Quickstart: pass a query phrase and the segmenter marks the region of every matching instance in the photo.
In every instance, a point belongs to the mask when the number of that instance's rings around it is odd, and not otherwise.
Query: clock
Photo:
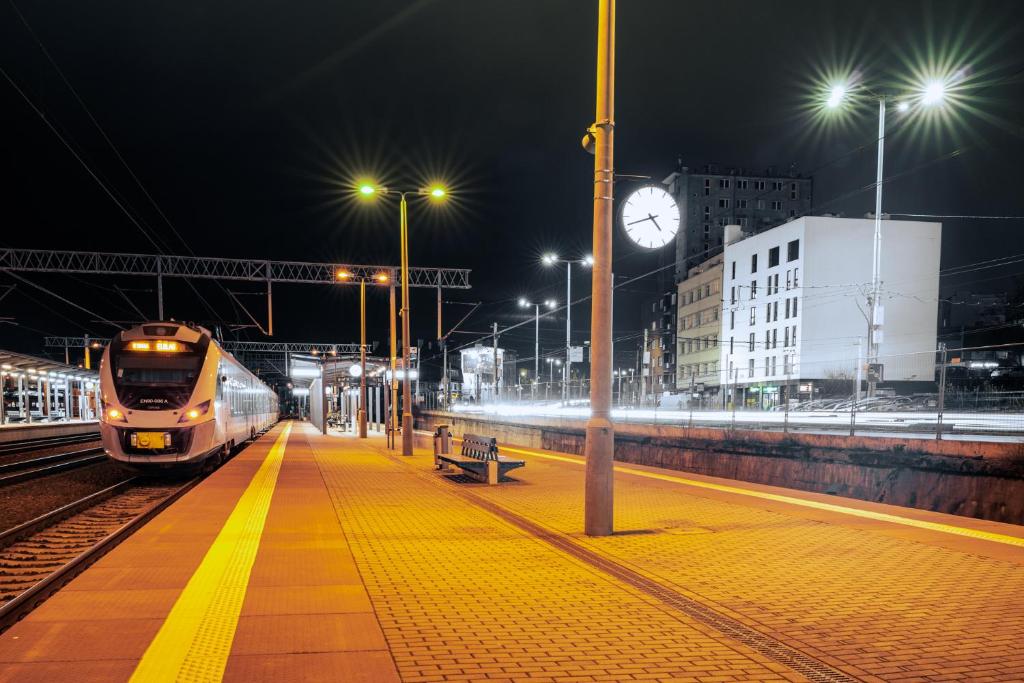
[[[628,235],[637,245],[650,249],[662,247],[672,241],[679,227],[680,217],[677,203],[670,193],[660,186],[650,185],[638,189],[628,196],[623,204],[621,215],[623,227]]]

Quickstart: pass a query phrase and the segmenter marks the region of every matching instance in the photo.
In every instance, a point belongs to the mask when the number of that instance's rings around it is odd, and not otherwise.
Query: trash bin
[[[434,435],[434,455],[447,454],[451,454],[451,437],[448,425],[438,425]]]

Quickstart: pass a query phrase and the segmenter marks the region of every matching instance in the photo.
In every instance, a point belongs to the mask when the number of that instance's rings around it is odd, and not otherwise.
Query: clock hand
[[[635,224],[649,220],[653,220],[652,219],[649,214],[648,217],[634,221],[628,223],[625,225],[631,225]]]
[[[649,214],[648,213],[649,218],[653,223],[658,230],[662,231],[656,220],[655,220],[657,216]]]

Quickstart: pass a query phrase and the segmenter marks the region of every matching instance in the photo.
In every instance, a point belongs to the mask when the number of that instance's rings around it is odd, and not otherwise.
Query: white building
[[[806,217],[726,245],[724,253],[723,310],[721,345],[722,383],[730,385],[729,394],[744,405],[769,407],[788,397],[804,399],[835,393],[852,394],[852,381],[867,359],[867,296],[871,289],[874,219]],[[941,230],[941,223],[883,220],[882,225],[881,284],[882,328],[878,360],[883,366],[883,387],[899,383],[934,382]]]

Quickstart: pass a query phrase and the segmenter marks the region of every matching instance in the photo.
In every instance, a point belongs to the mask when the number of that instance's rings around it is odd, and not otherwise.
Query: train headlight
[[[105,414],[109,421],[114,421],[127,422],[126,418],[122,411],[118,409],[114,408],[107,409]]]
[[[192,420],[198,419],[209,412],[211,405],[211,401],[207,400],[185,411],[178,420],[179,423],[183,423]]]

